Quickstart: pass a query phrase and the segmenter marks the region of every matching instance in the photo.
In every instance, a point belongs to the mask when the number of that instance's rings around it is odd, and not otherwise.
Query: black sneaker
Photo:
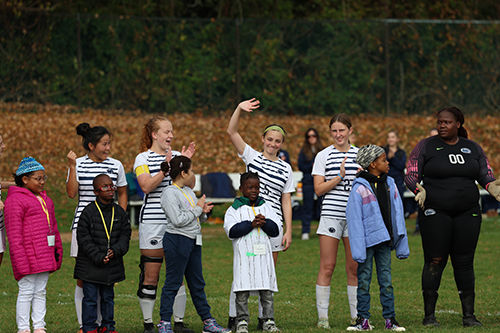
[[[144,332],[142,333],[155,333],[155,327],[154,323],[144,323]]]
[[[471,316],[463,317],[463,326],[466,327],[477,327],[482,326],[482,323],[479,321],[477,319],[474,315],[469,315]]]
[[[430,315],[423,318],[422,323],[424,326],[434,327],[438,327],[440,325],[435,316],[434,315]]]
[[[263,330],[263,326],[265,321],[263,318],[258,318],[258,321],[257,330],[261,330],[261,331]]]

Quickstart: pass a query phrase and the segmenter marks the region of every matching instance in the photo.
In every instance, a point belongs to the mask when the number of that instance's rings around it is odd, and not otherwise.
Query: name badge
[[[265,244],[254,244],[253,249],[254,251],[252,252],[256,255],[265,255],[266,253],[266,248]]]
[[[55,246],[55,235],[47,235],[47,238],[48,246],[52,247]]]
[[[196,242],[195,244],[199,246],[202,246],[202,235],[200,234],[196,236]]]

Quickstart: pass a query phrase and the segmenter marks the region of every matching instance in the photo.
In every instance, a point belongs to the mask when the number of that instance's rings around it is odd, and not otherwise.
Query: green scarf
[[[237,198],[236,198],[233,203],[232,206],[234,209],[237,209],[243,206],[248,205],[246,206],[251,206],[250,201],[248,198],[242,196]],[[263,205],[265,202],[263,198],[259,197],[258,197],[254,205],[256,207]]]

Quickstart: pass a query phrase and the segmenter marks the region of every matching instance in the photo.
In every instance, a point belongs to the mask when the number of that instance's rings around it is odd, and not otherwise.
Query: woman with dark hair
[[[455,280],[462,305],[464,327],[481,325],[474,315],[475,285],[473,262],[481,225],[481,213],[479,205],[479,192],[475,180],[500,202],[500,181],[495,179],[484,152],[480,146],[467,138],[467,132],[464,127],[464,115],[457,107],[447,107],[437,112],[437,123],[438,135],[429,137],[419,142],[410,155],[405,180],[407,187],[416,194],[415,199],[420,206],[419,219],[424,257],[424,264],[422,274],[422,288],[425,314],[423,326],[438,326],[439,324],[435,317],[435,310],[442,273],[450,256],[452,262]]]
[[[298,168],[303,173],[302,184],[303,197],[302,214],[302,240],[309,240],[310,226],[311,221],[316,214],[315,204],[314,195],[315,197],[314,188],[313,177],[311,174],[314,161],[316,154],[323,149],[319,134],[317,130],[313,128],[306,129],[304,142],[300,151],[298,158]]]
[[[117,189],[118,203],[125,211],[128,203],[127,194],[127,183],[124,169],[121,162],[109,156],[111,148],[111,134],[105,127],[99,126],[92,127],[87,123],[81,123],[76,128],[76,133],[82,137],[82,144],[87,154],[81,157],[77,158],[76,153],[70,151],[67,156],[68,162],[68,176],[66,182],[66,189],[67,195],[71,198],[75,198],[78,194],[78,202],[72,224],[72,238],[70,256],[76,258],[78,253],[78,247],[76,237],[76,232],[80,215],[83,210],[89,203],[94,201],[96,197],[93,188],[93,179],[100,174],[107,174],[112,180]],[[78,321],[80,325],[80,331],[82,326],[82,317],[83,281],[78,279],[75,291],[75,305]]]
[[[402,198],[405,191],[404,178],[404,174],[406,163],[406,152],[398,146],[399,140],[399,136],[395,130],[390,130],[387,135],[387,143],[384,147],[387,159],[389,163],[389,170],[388,175],[394,179],[396,185],[401,198]]]

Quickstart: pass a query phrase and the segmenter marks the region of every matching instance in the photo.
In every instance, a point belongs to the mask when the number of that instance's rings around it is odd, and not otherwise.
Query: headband
[[[268,131],[272,130],[280,132],[285,138],[286,134],[284,130],[284,129],[277,125],[273,125],[268,127],[267,127],[264,132],[264,136]]]

